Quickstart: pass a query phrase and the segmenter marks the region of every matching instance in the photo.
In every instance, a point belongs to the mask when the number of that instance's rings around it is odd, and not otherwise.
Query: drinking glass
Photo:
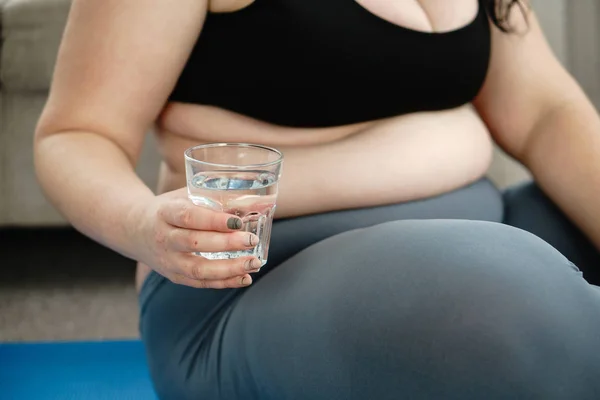
[[[238,143],[216,143],[194,146],[184,152],[188,194],[191,201],[196,205],[235,215],[241,218],[243,225],[241,230],[253,233],[259,237],[259,243],[255,248],[241,251],[206,252],[198,252],[197,255],[210,259],[228,259],[251,255],[257,257],[263,265],[267,262],[271,231],[283,159],[282,153],[274,148],[254,144]]]

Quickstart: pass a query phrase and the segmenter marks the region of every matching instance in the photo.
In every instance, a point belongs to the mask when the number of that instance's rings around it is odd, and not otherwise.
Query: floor
[[[123,257],[92,241],[70,228],[50,229],[0,229],[0,342],[119,338],[138,338],[138,307],[134,284],[134,262]]]

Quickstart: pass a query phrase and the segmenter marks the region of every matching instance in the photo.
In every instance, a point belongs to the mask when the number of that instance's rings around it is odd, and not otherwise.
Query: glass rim
[[[208,143],[206,144],[197,145],[189,148],[184,151],[184,157],[186,161],[218,167],[245,169],[273,166],[282,162],[284,157],[282,152],[272,147],[262,145],[249,143]],[[218,148],[229,147],[250,148],[264,150],[277,154],[278,158],[272,161],[261,163],[239,165],[231,164],[223,164],[199,160],[191,156],[191,153],[196,150],[201,149]]]

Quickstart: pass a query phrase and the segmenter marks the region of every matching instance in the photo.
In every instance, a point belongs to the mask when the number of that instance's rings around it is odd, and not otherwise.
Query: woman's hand
[[[242,227],[241,219],[233,215],[194,205],[187,197],[186,188],[156,196],[152,202],[135,214],[137,220],[132,226],[136,227],[133,233],[136,237],[138,260],[146,264],[159,273],[175,283],[198,288],[232,288],[248,286],[253,281],[249,274],[260,270],[261,262],[253,256],[222,260],[209,260],[200,256],[196,256],[193,252],[209,252],[247,250],[258,245],[258,237],[252,233],[239,231]]]

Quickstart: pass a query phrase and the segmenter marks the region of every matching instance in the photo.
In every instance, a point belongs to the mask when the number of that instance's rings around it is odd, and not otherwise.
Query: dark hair
[[[495,25],[502,31],[508,33],[514,32],[516,30],[509,25],[509,19],[512,11],[516,6],[527,21],[529,5],[526,0],[486,0],[488,14]]]

